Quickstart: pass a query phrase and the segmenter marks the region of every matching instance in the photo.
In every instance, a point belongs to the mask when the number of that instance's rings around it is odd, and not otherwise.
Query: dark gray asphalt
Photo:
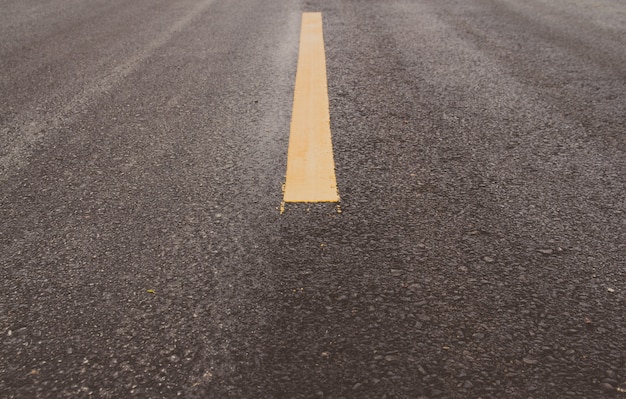
[[[0,398],[626,398],[626,4],[620,0],[344,0],[340,1],[184,0],[0,0]],[[288,204],[283,215],[278,213],[285,170],[301,12],[323,12],[332,126],[341,212],[332,204]]]

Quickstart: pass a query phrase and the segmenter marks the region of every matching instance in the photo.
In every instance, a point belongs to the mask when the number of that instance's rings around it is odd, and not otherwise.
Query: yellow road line
[[[330,120],[325,56],[321,13],[303,13],[298,64],[296,78],[288,154],[286,180],[284,190],[284,202],[339,202],[339,197],[336,182],[330,126]]]

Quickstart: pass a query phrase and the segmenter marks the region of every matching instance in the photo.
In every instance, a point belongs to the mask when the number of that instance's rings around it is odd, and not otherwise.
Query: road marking
[[[338,202],[339,198],[336,181],[330,126],[330,120],[325,56],[321,13],[303,13],[298,64],[296,78],[288,154],[286,178],[283,202]]]

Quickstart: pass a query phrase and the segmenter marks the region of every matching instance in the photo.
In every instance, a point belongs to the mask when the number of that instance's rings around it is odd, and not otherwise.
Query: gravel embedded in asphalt
[[[626,162],[624,141],[626,97],[626,7],[618,0],[531,0],[521,3],[510,0],[267,1],[63,0],[48,2],[9,0],[0,17],[0,205],[0,396],[10,398],[141,397],[230,398],[626,398]],[[331,119],[340,204],[288,204],[280,215],[301,15],[305,11],[323,12]]]

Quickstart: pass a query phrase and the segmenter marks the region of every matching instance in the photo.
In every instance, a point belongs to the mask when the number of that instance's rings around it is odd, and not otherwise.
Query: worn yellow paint
[[[298,64],[296,78],[288,154],[286,180],[284,188],[284,202],[338,202],[339,198],[336,181],[330,126],[330,120],[325,56],[321,13],[303,13]]]

